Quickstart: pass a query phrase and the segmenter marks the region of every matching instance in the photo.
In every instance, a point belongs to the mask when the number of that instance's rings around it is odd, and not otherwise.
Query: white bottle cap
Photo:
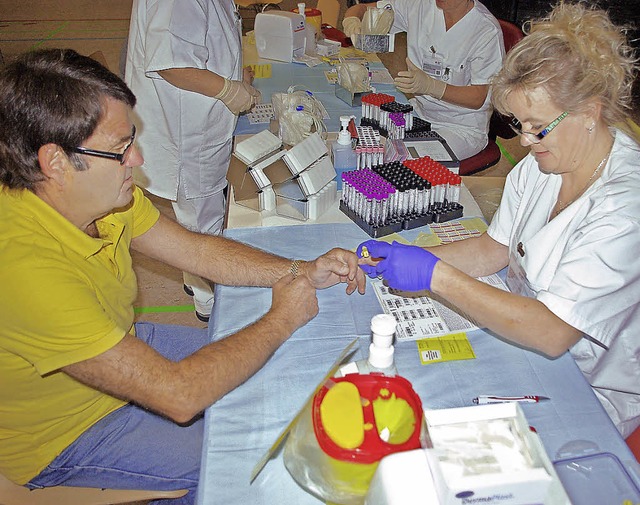
[[[341,145],[349,145],[351,142],[351,135],[348,130],[348,126],[350,121],[353,116],[348,116],[340,116],[341,128],[338,137],[337,142]]]
[[[305,13],[306,9],[306,4],[304,3],[299,3],[297,4],[298,8],[298,13],[302,15],[306,19]]]
[[[373,342],[376,345],[382,347],[388,347],[392,345],[394,333],[395,333],[397,323],[394,316],[387,314],[378,314],[371,319],[371,327]]]

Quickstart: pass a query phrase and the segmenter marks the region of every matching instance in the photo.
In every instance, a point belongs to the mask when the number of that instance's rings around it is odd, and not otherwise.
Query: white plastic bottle
[[[394,359],[394,350],[393,341],[397,323],[395,319],[392,315],[384,314],[378,314],[371,319],[372,342],[369,347],[369,354],[368,358],[345,365],[338,370],[337,376],[344,376],[351,373],[369,374],[373,372],[378,373],[388,376],[393,376],[397,375],[397,370]]]
[[[317,35],[315,27],[311,24],[307,22],[306,15],[306,3],[298,3],[298,13],[304,17],[305,21],[305,54],[312,56],[316,54],[317,50]]]
[[[337,186],[339,191],[342,186],[341,174],[346,171],[356,170],[357,160],[357,155],[351,144],[351,135],[348,129],[349,122],[353,116],[340,116],[341,128],[337,141],[332,144],[333,163],[337,174]]]

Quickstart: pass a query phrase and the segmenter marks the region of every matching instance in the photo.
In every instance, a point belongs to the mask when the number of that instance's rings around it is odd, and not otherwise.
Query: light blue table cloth
[[[312,67],[300,64],[269,61],[272,66],[272,77],[255,79],[254,86],[262,92],[262,103],[269,103],[273,93],[286,92],[290,86],[296,85],[313,93],[322,103],[330,117],[324,121],[329,132],[336,132],[340,130],[339,115],[354,115],[358,125],[361,117],[361,107],[351,107],[345,102],[335,96],[335,87],[327,81],[324,72],[333,69],[330,65],[325,63]],[[245,114],[239,117],[234,135],[258,133],[269,126],[265,124],[251,124]],[[393,95],[400,103],[408,103],[408,99],[391,84],[373,84],[378,92]],[[381,62],[370,63],[370,68],[384,68]]]
[[[312,505],[323,503],[297,485],[284,466],[281,452],[269,462],[254,482],[249,484],[252,469],[295,415],[340,353],[353,338],[358,338],[359,349],[356,359],[365,357],[370,339],[370,318],[382,310],[370,284],[365,295],[345,295],[343,284],[318,292],[320,314],[291,337],[256,375],[206,410],[205,437],[198,500],[199,505],[225,504]],[[551,397],[551,401],[535,404],[521,404],[528,421],[535,428],[552,460],[581,453],[611,452],[630,465],[632,455],[569,354],[552,360],[502,341],[480,329],[468,334],[477,359],[421,366],[415,341],[396,344],[395,356],[399,374],[410,380],[427,410],[473,405],[471,400],[480,394],[514,395],[535,394]],[[226,236],[290,258],[311,259],[334,247],[354,248],[369,237],[354,224],[331,224],[226,230]],[[231,288],[217,285],[215,303],[209,329],[212,340],[219,340],[251,323],[268,310],[271,299],[270,288]],[[412,240],[419,230],[402,233]]]

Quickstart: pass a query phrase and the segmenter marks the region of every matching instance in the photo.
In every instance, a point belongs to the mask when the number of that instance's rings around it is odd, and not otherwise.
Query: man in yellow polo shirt
[[[45,50],[25,54],[0,70],[0,309],[0,472],[15,482],[34,488],[58,485],[160,489],[188,488],[191,492],[178,503],[193,504],[199,469],[203,410],[256,372],[284,340],[318,313],[315,290],[346,281],[348,294],[364,290],[365,279],[354,253],[337,248],[310,262],[282,258],[224,238],[191,233],[162,215],[133,183],[131,170],[144,161],[134,143],[136,131],[130,116],[136,99],[122,80],[94,61],[69,50]],[[219,342],[207,343],[206,331],[134,323],[133,303],[137,289],[130,248],[173,266],[222,284],[272,286],[272,308],[252,325]]]

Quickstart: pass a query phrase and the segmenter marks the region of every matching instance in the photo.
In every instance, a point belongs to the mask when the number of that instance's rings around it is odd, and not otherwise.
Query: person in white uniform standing
[[[625,116],[631,105],[634,78],[637,73],[637,62],[622,30],[612,24],[606,13],[583,4],[559,3],[547,19],[531,22],[526,37],[508,53],[504,67],[492,82],[492,100],[499,111],[512,117],[512,126],[531,152],[508,174],[502,201],[487,232],[483,236],[429,249],[370,241],[365,243],[371,256],[385,259],[362,267],[371,275],[381,274],[392,288],[411,290],[431,289],[494,332],[515,343],[555,357],[569,350],[621,434],[627,438],[640,424],[640,263],[637,258],[640,247],[640,144]],[[474,279],[507,268],[508,293]]]
[[[252,108],[260,99],[260,94],[252,85],[253,75],[249,68],[242,69],[241,19],[232,0],[166,0],[159,2],[148,0],[133,0],[125,73],[125,80],[138,98],[138,142],[145,160],[144,164],[134,170],[135,183],[153,194],[171,201],[178,222],[190,230],[208,234],[220,234],[224,220],[226,176],[231,155],[233,134],[239,114]],[[207,322],[213,303],[213,291],[209,282],[185,271],[185,291],[193,295],[197,318]]]
[[[410,101],[419,117],[431,122],[433,129],[444,138],[459,159],[465,159],[478,153],[487,146],[489,124],[492,108],[488,91],[490,78],[500,70],[505,53],[502,31],[497,20],[484,5],[476,0],[383,0],[394,10],[394,20],[390,33],[407,32],[407,70],[399,72],[395,80],[396,87],[402,92],[414,95]],[[362,32],[361,19],[371,4],[358,4],[347,9],[343,22],[344,33],[348,36]]]

